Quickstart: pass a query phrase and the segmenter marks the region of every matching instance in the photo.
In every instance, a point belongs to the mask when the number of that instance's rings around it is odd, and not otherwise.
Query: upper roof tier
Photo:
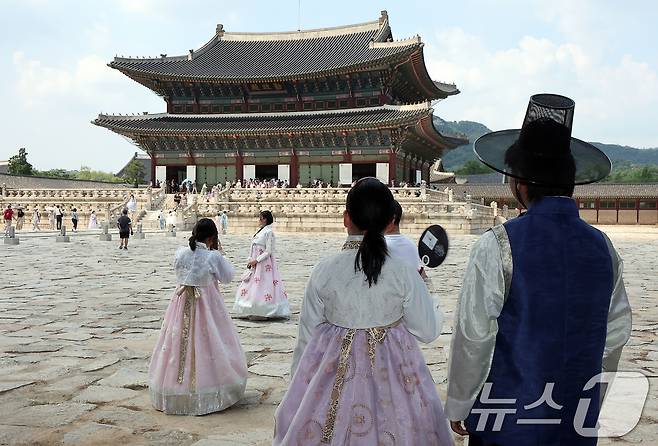
[[[234,83],[242,82],[279,81],[322,77],[373,68],[390,68],[404,62],[415,65],[415,69],[411,70],[422,84],[428,99],[440,99],[459,92],[453,84],[434,83],[427,74],[422,56],[423,44],[418,36],[405,40],[393,41],[386,11],[382,11],[380,20],[348,26],[282,33],[226,33],[222,25],[218,25],[214,37],[198,50],[190,50],[189,55],[170,57],[163,55],[158,58],[131,58],[117,57],[108,65],[139,81],[145,78],[165,80],[225,82]]]

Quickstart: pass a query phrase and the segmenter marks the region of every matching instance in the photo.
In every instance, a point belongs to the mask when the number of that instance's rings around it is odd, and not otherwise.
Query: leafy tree
[[[102,181],[119,183],[124,181],[124,179],[116,177],[114,174],[100,171],[93,170],[87,166],[81,166],[80,170],[75,174],[74,178],[77,179],[83,180]]]
[[[27,160],[27,153],[25,148],[20,148],[18,154],[11,157],[8,161],[8,171],[10,174],[23,175],[34,175],[34,170],[31,164]]]
[[[614,183],[658,183],[658,165],[635,165],[623,164],[620,166],[615,166],[612,173],[605,179],[602,181]]]
[[[123,177],[127,182],[136,184],[135,185],[136,188],[139,183],[144,183],[145,172],[144,165],[136,159],[133,159],[125,169],[124,172]]]
[[[456,174],[461,175],[487,174],[494,171],[488,167],[480,162],[475,160],[467,160],[461,167],[455,171]]]
[[[73,178],[73,175],[64,169],[49,169],[51,170],[43,171],[35,171],[35,175],[43,176],[47,177],[68,179]]]

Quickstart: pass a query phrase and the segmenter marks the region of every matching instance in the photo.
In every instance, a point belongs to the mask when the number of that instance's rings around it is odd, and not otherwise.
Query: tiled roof
[[[181,134],[210,136],[215,135],[238,134],[243,135],[314,131],[319,129],[323,131],[361,129],[372,129],[397,125],[414,124],[420,119],[431,114],[432,110],[427,103],[413,105],[399,106],[384,105],[380,107],[329,111],[281,113],[190,115],[186,114],[150,114],[129,116],[117,115],[100,115],[93,123],[124,135],[138,134],[143,135],[176,135]]]
[[[418,37],[393,42],[387,16],[384,12],[378,21],[342,27],[283,33],[225,33],[222,26],[218,26],[215,36],[201,48],[184,56],[149,58],[132,58],[116,57],[109,65],[130,75],[156,76],[169,79],[238,81],[251,80],[281,80],[341,73],[353,68],[377,65],[387,65],[406,58],[414,52],[421,51],[423,45]],[[453,84],[433,83],[434,92],[432,99],[460,93]]]
[[[574,193],[574,198],[584,199],[605,198],[658,198],[658,184],[624,184],[602,183],[597,183],[593,184],[576,186]],[[512,199],[513,197],[508,184],[450,184],[449,186],[457,196],[461,196],[465,193],[477,199],[482,198],[505,198]]]

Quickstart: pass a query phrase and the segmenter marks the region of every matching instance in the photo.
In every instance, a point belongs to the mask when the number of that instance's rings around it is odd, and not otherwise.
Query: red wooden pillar
[[[156,183],[156,158],[154,154],[150,154],[151,160],[151,183],[152,187],[155,187]]]
[[[299,167],[298,158],[295,150],[293,148],[292,151],[290,169],[290,186],[295,188],[299,181]]]
[[[235,152],[237,153],[236,165],[236,179],[242,181],[243,179],[243,160],[242,155],[239,150]]]

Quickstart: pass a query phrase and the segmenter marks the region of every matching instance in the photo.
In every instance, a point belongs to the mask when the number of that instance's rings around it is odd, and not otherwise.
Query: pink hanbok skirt
[[[288,390],[275,415],[275,429],[273,445],[295,445],[408,446],[453,446],[453,438],[431,375],[415,338],[400,324],[389,328],[347,329],[324,323],[317,328],[302,357]]]
[[[149,389],[152,402],[155,408],[168,414],[187,415],[201,415],[222,410],[232,405],[242,398],[245,390],[247,375],[246,359],[235,328],[225,307],[217,283],[204,287],[179,287],[166,311],[159,338],[153,352],[149,369]]]
[[[239,317],[254,316],[268,318],[290,318],[290,312],[288,298],[284,284],[279,273],[277,263],[273,255],[271,255],[256,265],[248,281],[241,281],[236,292],[233,312]],[[255,259],[263,252],[263,246],[254,244],[251,250],[250,258]]]

